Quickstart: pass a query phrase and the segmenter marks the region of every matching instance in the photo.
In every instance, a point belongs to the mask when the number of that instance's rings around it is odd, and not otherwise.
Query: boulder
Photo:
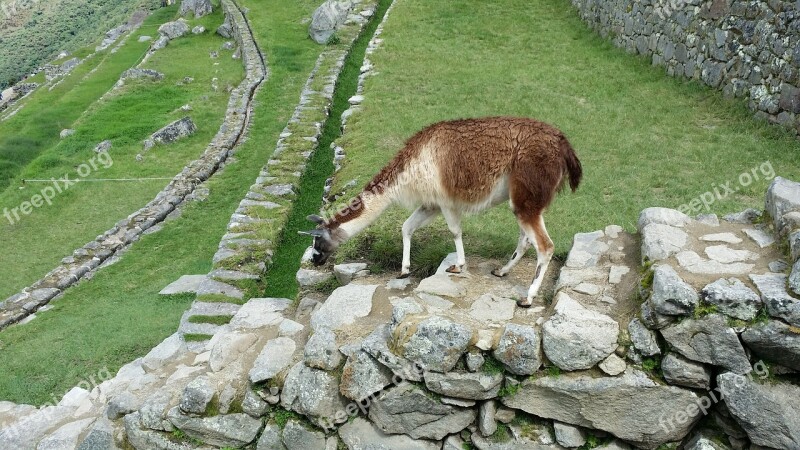
[[[79,439],[82,433],[88,429],[94,422],[95,418],[89,418],[67,423],[61,426],[38,443],[35,450],[56,450],[77,448]]]
[[[651,296],[649,300],[652,304],[655,311],[660,314],[669,315],[686,315],[691,314],[699,303],[699,297],[697,293],[688,283],[684,282],[674,269],[668,265],[662,264],[654,267],[652,290]]]
[[[670,384],[699,389],[710,389],[711,370],[701,363],[688,360],[671,352],[661,361],[661,367],[664,378]]]
[[[658,223],[649,223],[641,230],[642,238],[641,250],[642,258],[653,262],[665,259],[681,251],[688,242],[688,234],[681,229],[671,226]]]
[[[661,207],[651,207],[642,210],[638,218],[637,224],[637,228],[640,232],[648,225],[652,223],[666,225],[681,228],[692,222],[691,217],[677,210]]]
[[[380,391],[392,383],[392,373],[389,369],[382,365],[366,352],[362,350],[359,345],[346,351],[349,355],[342,371],[340,383],[340,393],[349,399],[356,401],[360,401],[365,399]]]
[[[344,422],[347,418],[345,411],[348,402],[339,394],[339,383],[336,377],[322,370],[307,367],[303,362],[298,362],[287,374],[281,396],[281,404],[285,408],[307,416],[312,423],[324,428],[331,428],[337,423]]]
[[[209,365],[212,371],[219,372],[236,360],[256,342],[257,338],[255,334],[236,332],[223,332],[216,335],[209,344],[211,347],[211,352],[209,356]]]
[[[158,369],[167,362],[175,360],[181,355],[188,351],[185,343],[179,334],[175,333],[163,341],[149,352],[142,360],[142,365],[146,370],[151,371]]]
[[[162,128],[151,135],[151,139],[158,144],[168,144],[193,134],[198,130],[191,118],[187,116],[171,123]]]
[[[63,129],[60,133],[59,135],[61,139],[64,139],[75,134],[76,131],[73,129]]]
[[[556,299],[555,313],[543,326],[543,343],[544,351],[549,360],[563,370],[577,370],[590,368],[607,357],[616,350],[619,331],[619,326],[616,321],[605,315],[585,308],[579,303],[560,291]]]
[[[391,370],[396,375],[406,380],[418,382],[422,380],[422,368],[405,358],[397,355],[389,348],[389,341],[391,336],[389,324],[385,324],[377,327],[362,343],[362,349],[368,353],[379,362]]]
[[[541,333],[531,326],[509,323],[505,327],[497,346],[493,353],[494,357],[499,361],[503,363],[510,372],[519,375],[530,375],[536,372],[542,364],[541,343]],[[480,359],[482,364],[483,358]]]
[[[522,410],[533,415],[573,425],[606,431],[620,438],[645,448],[654,448],[664,443],[682,440],[702,414],[698,406],[699,399],[695,393],[673,386],[660,385],[652,381],[643,372],[629,368],[623,376],[595,378],[585,373],[565,374],[555,377],[529,378],[522,383],[515,395],[502,397],[502,402],[509,407]]]
[[[650,330],[637,318],[633,318],[629,323],[628,330],[631,341],[635,349],[644,356],[654,356],[662,353],[659,346],[656,334]]]
[[[146,399],[139,410],[141,424],[148,429],[170,432],[174,430],[174,426],[167,419],[167,414],[172,405],[173,393],[166,389],[157,391]]]
[[[755,317],[762,305],[760,297],[751,289],[738,279],[733,277],[728,279],[720,279],[707,285],[702,289],[701,294],[704,300],[708,303],[716,306],[719,311],[729,316],[743,320],[750,320]]]
[[[366,263],[350,263],[348,264],[342,264],[334,265],[334,273],[337,280],[340,284],[345,285],[351,282],[354,278],[368,274]]]
[[[320,431],[313,431],[307,428],[297,420],[291,419],[286,424],[283,430],[282,437],[282,441],[287,450],[326,450],[326,441],[325,434]]]
[[[495,400],[489,400],[482,403],[479,408],[478,417],[478,429],[482,436],[488,436],[486,437],[493,435],[497,429],[497,423],[495,419],[497,406]]]
[[[748,377],[731,373],[724,373],[717,377],[718,387],[730,412],[745,431],[753,444],[773,448],[800,448],[800,394],[800,387],[782,383],[759,383]]]
[[[503,375],[500,373],[493,374],[481,373],[469,373],[449,372],[444,374],[435,372],[427,372],[424,376],[426,388],[438,394],[450,397],[477,400],[485,400],[493,398],[497,396],[503,380]]]
[[[242,401],[242,411],[252,417],[258,418],[264,416],[269,409],[269,404],[258,395],[255,394],[252,389],[246,389],[245,395]]]
[[[388,435],[384,433],[378,428],[368,421],[360,417],[356,417],[355,419],[342,426],[339,430],[339,436],[349,450],[439,450],[439,446],[436,442],[420,439],[414,439],[405,435]]]
[[[442,372],[449,372],[456,364],[461,356],[466,350],[472,337],[472,330],[468,327],[438,316],[431,316],[419,322],[411,321],[404,322],[397,327],[394,334],[399,337],[397,345],[401,356],[427,370]]]
[[[164,75],[157,71],[150,69],[133,68],[127,70],[122,73],[120,77],[120,81],[128,79],[134,79],[147,78],[158,81],[163,79]]]
[[[784,225],[783,216],[787,213],[794,211],[800,211],[800,183],[796,182],[778,176],[773,179],[768,188],[765,198],[765,211],[772,217],[775,229],[780,232],[783,232]]]
[[[317,44],[327,44],[339,26],[343,24],[353,6],[353,2],[349,0],[327,0],[314,11],[309,28],[309,35]]]
[[[370,420],[385,433],[394,434],[405,434],[415,439],[428,439],[439,440],[450,434],[457,433],[470,425],[477,418],[475,409],[461,408],[444,404],[430,396],[421,389],[411,384],[405,383],[385,391],[370,407],[369,416]]]
[[[749,349],[757,356],[795,370],[800,370],[800,333],[793,331],[789,325],[777,320],[771,320],[766,323],[751,326],[742,333],[742,338]]]
[[[157,431],[153,431],[142,427],[140,420],[140,416],[138,412],[134,412],[125,416],[123,420],[127,442],[132,448],[139,450],[149,449],[170,450],[189,450],[194,449],[211,450],[214,448],[206,445],[198,446],[188,443],[176,443],[165,434]],[[90,450],[101,449],[115,449],[116,445],[113,436],[114,430],[109,422],[108,428],[97,432],[94,428],[81,446],[82,449]],[[91,443],[86,444],[91,438]]]
[[[180,13],[181,16],[184,16],[191,12],[195,18],[198,18],[212,13],[212,4],[211,0],[181,0]]]
[[[352,324],[359,318],[367,316],[372,311],[373,299],[380,286],[376,285],[350,285],[336,288],[322,306],[311,315],[311,325],[314,330],[324,327],[334,331]]]
[[[106,153],[111,149],[113,144],[110,140],[105,140],[96,145],[95,149],[93,150],[97,153]]]
[[[256,450],[287,450],[281,438],[281,429],[275,423],[267,423],[265,426],[263,431],[257,442]]]
[[[598,367],[605,373],[609,375],[614,376],[618,375],[622,373],[626,370],[627,366],[624,360],[615,354],[613,353],[600,363]]]
[[[737,335],[728,325],[723,315],[717,314],[713,314],[697,319],[687,319],[675,325],[662,329],[661,332],[666,341],[679,353],[685,357],[694,361],[721,366],[735,373],[744,374],[751,371],[751,366]]]
[[[235,329],[250,330],[274,326],[279,324],[284,320],[281,312],[285,310],[291,303],[289,299],[269,298],[252,298],[238,310],[230,322],[230,326]]]
[[[226,39],[231,39],[233,36],[233,28],[230,22],[230,18],[226,15],[225,19],[222,25],[217,28],[216,33]]]
[[[585,429],[556,421],[553,425],[556,442],[561,445],[568,448],[578,448],[586,443],[588,434]]]
[[[601,238],[605,236],[602,230],[589,233],[578,233],[574,235],[572,248],[570,251],[565,266],[572,269],[582,269],[596,266],[600,258],[609,248],[607,244],[599,240]]]
[[[750,278],[756,286],[760,293],[762,301],[766,304],[767,310],[772,317],[783,319],[791,325],[796,326],[800,326],[800,300],[793,297],[787,292],[787,275],[770,273],[761,275],[750,275]]]
[[[207,376],[200,376],[192,381],[184,388],[179,405],[183,412],[201,415],[204,414],[211,401],[216,394],[216,388]]]
[[[188,436],[208,444],[220,447],[231,447],[238,448],[247,445],[255,440],[262,427],[262,421],[243,413],[220,415],[212,417],[192,417],[184,415],[178,406],[169,411],[168,418],[173,425],[184,432]]]
[[[294,340],[286,337],[279,337],[268,341],[255,361],[252,368],[249,373],[249,378],[252,383],[259,383],[273,378],[289,366],[292,361],[296,346]]]
[[[307,341],[304,351],[304,360],[307,366],[314,368],[325,370],[333,370],[339,367],[343,358],[336,343],[336,336],[329,328],[319,327]]]
[[[168,40],[172,40],[183,36],[189,33],[190,31],[189,27],[186,21],[182,19],[178,19],[177,21],[164,23],[158,29],[159,34],[164,37]]]

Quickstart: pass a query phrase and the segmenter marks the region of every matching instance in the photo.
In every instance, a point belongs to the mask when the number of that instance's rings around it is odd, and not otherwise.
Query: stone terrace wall
[[[611,37],[616,45],[629,51],[650,57],[654,65],[665,66],[669,75],[697,79],[714,88],[721,89],[727,97],[749,97],[749,107],[756,112],[755,116],[790,128],[796,133],[800,133],[800,23],[800,4],[793,1],[669,0],[572,0],[582,19],[603,36]]]

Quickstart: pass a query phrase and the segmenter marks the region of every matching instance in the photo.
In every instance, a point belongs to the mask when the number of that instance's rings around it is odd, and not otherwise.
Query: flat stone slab
[[[183,275],[177,280],[164,287],[159,293],[159,295],[172,295],[188,293],[197,293],[198,290],[201,284],[208,279],[206,275]]]
[[[773,317],[784,319],[790,324],[796,326],[800,326],[800,300],[793,297],[788,293],[786,287],[787,275],[783,274],[778,274],[770,273],[761,275],[749,275],[751,279],[761,294],[762,301],[766,304],[769,314]]]
[[[477,299],[472,305],[470,311],[470,316],[480,321],[492,321],[494,322],[511,320],[514,316],[516,305],[515,300],[486,294]]]
[[[466,288],[451,279],[451,276],[446,274],[437,274],[430,277],[423,279],[415,290],[415,292],[419,292],[442,296],[453,297],[463,297],[466,293]]]
[[[761,248],[765,248],[775,243],[775,239],[772,234],[759,229],[743,229],[743,232],[749,237]]]
[[[266,298],[251,299],[239,309],[235,316],[231,320],[230,325],[234,328],[252,329],[278,325],[284,320],[281,311],[285,310],[291,303],[289,299]]]
[[[351,284],[337,288],[316,312],[311,314],[311,325],[314,330],[323,327],[335,330],[352,324],[359,318],[367,316],[372,311],[373,298],[379,286],[375,285],[364,285]]]
[[[231,285],[210,279],[206,279],[199,285],[196,292],[198,296],[205,295],[221,295],[237,299],[241,299],[244,297],[244,293],[237,288]]]
[[[714,245],[705,248],[705,254],[711,259],[723,263],[741,262],[751,260],[756,260],[760,257],[758,254],[745,250],[741,250],[733,249],[725,245]]]
[[[268,341],[257,358],[252,368],[249,373],[249,378],[252,383],[257,383],[271,379],[290,365],[296,348],[296,344],[292,339],[284,337],[279,337]]]
[[[729,232],[724,233],[720,233],[708,234],[704,235],[699,238],[701,241],[712,242],[722,242],[732,244],[738,244],[744,241],[733,233]]]
[[[682,268],[694,274],[721,275],[726,274],[741,275],[750,273],[756,265],[740,262],[726,264],[715,260],[704,259],[694,251],[682,251],[675,256]]]

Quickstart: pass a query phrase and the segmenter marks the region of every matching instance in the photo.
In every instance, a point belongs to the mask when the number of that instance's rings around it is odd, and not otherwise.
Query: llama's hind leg
[[[528,291],[527,298],[523,301],[521,300],[516,303],[522,307],[530,307],[538,293],[554,252],[554,245],[548,234],[541,213],[531,216],[530,220],[525,220],[525,218],[520,218],[520,224],[529,240],[534,244],[537,254],[537,263],[535,276]]]
[[[403,249],[403,256],[401,273],[400,278],[404,278],[410,276],[410,256],[411,238],[413,234],[417,229],[430,223],[440,211],[437,207],[433,207],[419,206],[404,223],[402,227]]]
[[[445,270],[449,273],[461,273],[465,268],[466,264],[465,255],[462,238],[461,217],[458,212],[450,209],[442,209],[443,215],[447,223],[449,229],[453,235],[457,256],[456,263]]]
[[[523,229],[521,228],[517,247],[508,263],[501,268],[492,270],[492,274],[498,277],[503,277],[507,275],[513,267],[515,267],[522,258],[531,245]]]

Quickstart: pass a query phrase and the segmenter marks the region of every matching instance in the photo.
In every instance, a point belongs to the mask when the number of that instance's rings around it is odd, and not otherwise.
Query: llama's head
[[[305,234],[313,237],[312,256],[312,261],[315,266],[319,266],[325,264],[328,259],[338,247],[338,242],[332,236],[330,229],[327,228],[323,219],[317,215],[311,215],[306,218],[318,225],[315,229],[308,231],[301,231],[300,234]]]

